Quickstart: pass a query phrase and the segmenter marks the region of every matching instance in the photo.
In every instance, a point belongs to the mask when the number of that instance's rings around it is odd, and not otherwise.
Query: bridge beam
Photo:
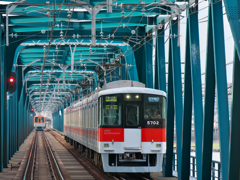
[[[228,176],[228,156],[225,155],[229,154],[229,121],[228,102],[227,81],[226,72],[225,47],[224,39],[223,20],[222,1],[221,1],[217,3],[215,1],[211,0],[209,6],[210,4],[209,8],[211,8],[212,23],[213,31],[213,38],[214,56],[215,72],[216,82],[217,96],[218,118],[219,123],[220,141],[220,153],[222,169],[222,178],[223,180],[227,180]]]
[[[211,172],[212,154],[213,132],[214,113],[215,91],[215,74],[213,46],[213,42],[212,21],[211,10],[209,7],[208,12],[209,16],[208,21],[207,43],[206,54],[206,65],[205,86],[204,108],[203,125],[203,144],[202,165],[202,170],[201,174],[202,174],[201,178],[202,180],[207,179],[211,179]]]
[[[155,88],[166,92],[166,78],[165,55],[165,45],[164,38],[165,32],[163,27],[162,29],[161,29],[157,31],[156,46],[155,61],[156,59],[155,68]]]
[[[240,137],[240,133],[239,129],[240,125],[240,120],[239,122],[240,116],[239,106],[240,98],[240,83],[239,79],[240,75],[240,60],[239,56],[237,52],[237,48],[235,46],[234,55],[234,62],[233,79],[232,98],[232,111],[231,117],[230,146],[229,166],[228,179],[228,180],[235,179],[239,179],[240,177],[239,171],[240,169],[240,156],[239,152],[240,146],[240,140],[239,142]]]
[[[183,108],[182,95],[182,84],[181,71],[180,46],[178,46],[178,38],[179,33],[178,28],[178,19],[174,20],[172,20],[170,24],[170,33],[172,36],[170,40],[171,42],[172,63],[173,82],[174,102],[174,106],[176,129],[177,149],[177,162],[179,171],[178,172],[178,177],[180,180],[181,174],[181,170],[180,172],[181,166],[181,156],[182,136],[182,112]],[[175,34],[177,37],[174,37]]]
[[[172,176],[172,166],[172,159],[173,147],[169,147],[174,145],[173,144],[173,138],[174,116],[175,118],[176,127],[177,149],[177,155],[178,173],[178,177],[180,180],[181,174],[181,157],[182,135],[182,112],[183,108],[182,97],[182,88],[181,69],[180,48],[178,45],[178,19],[170,21],[170,34],[171,38],[169,44],[169,58],[168,62],[169,62],[168,88],[168,92],[167,115],[168,119],[167,124],[168,131],[167,129],[167,150],[166,157],[167,155],[166,170],[166,176]],[[171,96],[173,96],[173,100],[172,98]],[[175,35],[176,37],[173,36]],[[175,117],[174,115],[175,112]]]
[[[181,165],[181,169],[179,169],[179,171],[181,170],[181,175],[180,179],[184,180],[185,179],[189,179],[190,171],[190,159],[191,139],[191,129],[192,121],[191,123],[192,117],[192,85],[191,68],[190,47],[190,43],[189,39],[190,33],[189,34],[190,29],[188,23],[189,19],[187,19],[186,38],[185,59],[185,66],[184,87],[184,98],[183,117],[183,121],[182,142],[182,149],[181,160],[182,158]]]

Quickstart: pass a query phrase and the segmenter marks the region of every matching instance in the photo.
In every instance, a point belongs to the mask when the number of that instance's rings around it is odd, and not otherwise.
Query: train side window
[[[85,126],[87,129],[88,125],[88,108],[86,106],[85,113]]]
[[[82,127],[84,127],[84,106],[82,109]]]
[[[96,103],[95,106],[95,127],[98,128],[98,107]]]
[[[84,128],[86,128],[87,114],[87,110],[85,106],[84,111],[84,126],[83,124]]]
[[[95,112],[95,106],[92,105],[92,127],[94,130],[95,126],[95,118],[94,120],[95,114],[94,115]]]
[[[91,107],[89,105],[89,112],[88,110],[89,117],[88,119],[89,123],[88,121],[89,126],[87,127],[91,128]]]
[[[82,115],[83,111],[82,113],[82,107],[80,110],[80,127],[82,127]]]
[[[95,108],[96,110],[96,105],[94,105],[93,108],[93,127],[95,130],[96,126],[96,122],[95,124],[96,119]]]
[[[96,103],[96,129],[98,126],[98,116],[99,118],[98,109],[98,105]]]
[[[94,128],[94,106],[92,104],[91,115],[92,113],[91,122],[91,128]]]
[[[92,128],[92,118],[93,116],[92,111],[93,107],[94,106],[90,107],[89,114],[90,112],[89,117],[90,117],[89,120],[90,124],[90,128]]]

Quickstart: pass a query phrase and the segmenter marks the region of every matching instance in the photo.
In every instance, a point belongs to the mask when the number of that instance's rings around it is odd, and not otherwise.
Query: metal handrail
[[[214,180],[222,180],[221,173],[222,172],[221,169],[221,163],[217,161],[212,161],[211,166],[211,179]],[[190,176],[194,178],[197,178],[196,161],[196,157],[194,156],[190,156],[190,159],[192,159],[192,161],[190,161],[190,165],[191,165],[192,165],[192,169],[191,166],[190,167]],[[178,171],[177,166],[177,153],[174,152],[173,155],[172,167],[173,171]],[[217,163],[217,167],[216,169],[216,165]],[[192,175],[191,173],[192,171]]]

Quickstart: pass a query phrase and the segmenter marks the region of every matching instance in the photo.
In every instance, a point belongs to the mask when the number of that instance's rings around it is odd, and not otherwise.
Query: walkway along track
[[[33,139],[28,159],[26,164],[22,165],[25,166],[25,171],[21,175],[23,176],[17,176],[17,179],[22,179],[26,180],[35,179],[53,179],[57,180],[70,179],[67,173],[62,173],[51,147],[48,139],[44,131],[35,131],[35,136]],[[47,161],[49,163],[46,163],[46,159]]]

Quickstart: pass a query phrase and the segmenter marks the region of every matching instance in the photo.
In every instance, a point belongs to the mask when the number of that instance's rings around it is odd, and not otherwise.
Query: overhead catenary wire
[[[146,43],[148,43],[152,40],[153,36],[152,38],[153,31],[152,33],[148,34],[146,37],[142,38],[142,40],[137,43],[132,47],[134,47],[138,44],[140,44],[138,47],[138,48],[135,49],[130,53],[123,57],[125,57],[131,55],[133,53],[141,47]],[[172,25],[164,29],[164,31],[165,31],[177,23],[181,20],[183,19],[182,17],[182,19],[178,19],[175,23],[171,24]],[[141,44],[142,41],[146,39],[148,37],[150,37],[150,39],[144,43]],[[196,11],[195,11],[190,14],[185,17],[187,17],[191,15],[200,11],[200,10]],[[217,1],[207,6],[207,7],[212,5],[221,1],[222,0],[218,0],[220,1]],[[124,51],[124,55],[130,50],[130,49],[125,52]],[[159,30],[155,30],[154,32],[158,31]],[[162,32],[157,35],[157,36],[163,32],[162,30]],[[171,18],[169,21],[170,21],[173,19]],[[202,10],[205,8],[201,9]],[[201,2],[203,2],[202,0]],[[191,8],[190,6],[189,8]]]
[[[39,106],[41,109],[41,95],[43,80],[43,72],[45,64],[46,58],[45,60],[45,55],[43,59],[43,64],[41,70],[41,75],[42,73],[41,80],[40,93],[40,97]],[[47,54],[49,53],[50,48],[52,44],[51,44],[53,32],[54,32],[55,22],[56,16],[55,18],[56,14],[56,11],[54,11],[54,22],[52,26],[50,39],[49,40],[49,44]],[[71,18],[74,11],[73,10],[70,16],[69,15],[68,25],[69,27],[69,23],[70,19]],[[67,29],[67,31],[66,31],[64,39],[66,36],[66,34],[68,30],[68,26]],[[46,93],[44,94],[44,98],[45,100]],[[63,0],[62,5],[65,1]],[[73,8],[74,9],[75,7],[75,3]],[[55,5],[54,3],[54,7],[55,9]],[[76,3],[76,0],[75,1]],[[61,47],[61,44],[60,45]]]
[[[148,35],[149,36],[153,35],[152,34],[152,33]],[[134,49],[134,51],[132,53],[137,50],[138,49]],[[124,56],[126,53],[125,51]],[[141,44],[144,45],[144,44],[145,43]],[[127,57],[129,55],[128,53]],[[142,39],[141,42],[143,41]],[[68,22],[68,24],[69,24],[69,23]],[[166,29],[165,28],[165,30],[166,30]],[[65,34],[66,34],[66,33],[65,32]],[[151,39],[150,38],[150,40],[151,40]]]
[[[125,53],[126,53],[126,52],[125,51]]]

